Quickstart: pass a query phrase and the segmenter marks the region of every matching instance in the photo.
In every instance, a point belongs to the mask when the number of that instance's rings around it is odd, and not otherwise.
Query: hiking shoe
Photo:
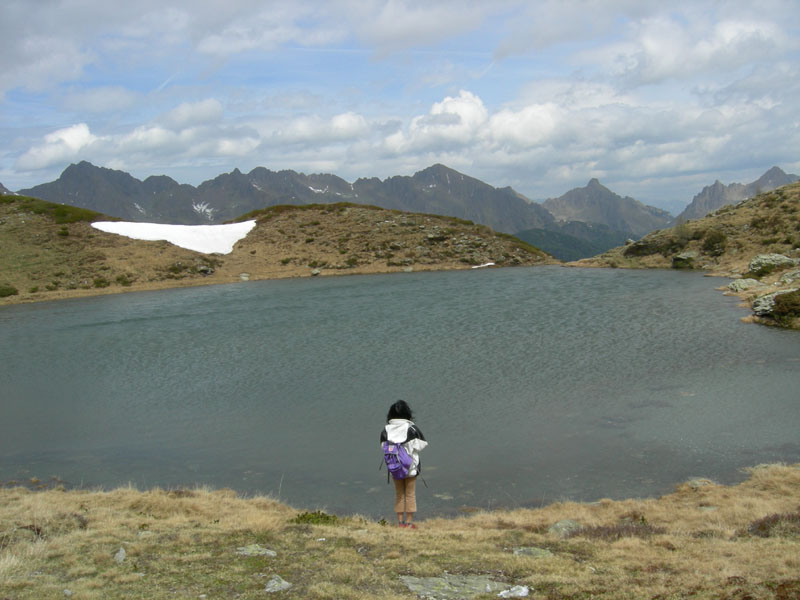
[[[398,527],[403,528],[407,527],[408,525],[406,523],[402,522],[398,522]]]
[[[412,523],[407,523],[403,525],[407,528],[413,529],[416,529],[416,525]]]

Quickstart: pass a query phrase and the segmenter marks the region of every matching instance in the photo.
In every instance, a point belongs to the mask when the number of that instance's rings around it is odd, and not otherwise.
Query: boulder
[[[748,266],[750,272],[759,275],[767,274],[778,268],[790,267],[798,264],[796,260],[780,254],[762,254],[754,257],[750,262]]]
[[[697,257],[698,253],[694,251],[687,251],[678,254],[673,257],[672,263],[672,267],[678,269],[694,269],[694,261]]]
[[[583,527],[577,522],[570,519],[563,519],[550,526],[548,532],[562,538],[564,538],[581,529]]]
[[[791,288],[793,289],[784,290],[764,295],[757,298],[753,301],[752,308],[754,313],[758,316],[764,316],[772,313],[775,305],[775,298],[780,295],[795,292],[798,288]]]
[[[738,292],[745,291],[754,287],[762,286],[761,282],[755,279],[749,278],[744,278],[735,280],[728,284],[728,289],[733,292]]]

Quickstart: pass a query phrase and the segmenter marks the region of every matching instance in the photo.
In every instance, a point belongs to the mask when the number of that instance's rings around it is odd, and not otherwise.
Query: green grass
[[[66,224],[78,222],[90,222],[109,218],[99,213],[88,209],[48,202],[40,199],[26,196],[4,195],[0,197],[0,203],[16,205],[16,209],[28,211],[35,214],[50,216],[56,224]],[[68,235],[68,230],[66,233],[60,235]]]

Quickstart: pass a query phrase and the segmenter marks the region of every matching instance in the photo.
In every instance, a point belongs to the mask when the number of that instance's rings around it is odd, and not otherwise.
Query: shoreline
[[[271,584],[283,582],[286,597],[334,599],[494,598],[502,591],[521,590],[536,600],[567,600],[637,598],[796,598],[800,592],[800,513],[796,504],[800,491],[800,465],[764,464],[745,469],[748,478],[729,487],[701,477],[676,484],[673,491],[655,498],[552,503],[540,508],[484,511],[452,518],[421,518],[414,532],[394,526],[390,499],[386,498],[387,518],[380,520],[355,515],[343,517],[321,511],[304,512],[265,496],[243,497],[228,489],[193,488],[140,490],[127,486],[106,491],[30,490],[18,487],[0,490],[0,595],[15,600],[68,597],[95,599],[141,597],[154,598],[263,598]]]

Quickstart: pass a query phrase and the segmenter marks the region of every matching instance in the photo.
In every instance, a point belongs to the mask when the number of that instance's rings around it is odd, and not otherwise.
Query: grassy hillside
[[[575,266],[593,266],[623,268],[677,268],[696,269],[715,276],[756,279],[759,284],[736,293],[750,303],[769,293],[797,288],[800,283],[788,276],[799,268],[789,264],[772,269],[759,269],[755,272],[751,271],[751,262],[757,255],[778,254],[795,259],[800,258],[800,183],[795,183],[757,196],[733,206],[726,206],[701,219],[686,222],[670,229],[655,231],[636,242],[619,247],[592,258],[570,263]],[[781,299],[787,306],[784,318],[756,317],[751,320],[793,328],[800,328],[800,296],[793,294]]]
[[[529,587],[529,598],[541,600],[633,599],[788,599],[800,597],[800,465],[772,465],[753,468],[745,482],[728,488],[700,478],[679,485],[674,492],[657,499],[605,500],[589,504],[564,502],[533,510],[478,512],[459,518],[422,520],[414,531],[359,517],[339,517],[318,512],[301,513],[268,497],[242,498],[229,490],[159,490],[67,491],[57,488],[36,492],[20,487],[0,487],[0,597],[5,599],[240,598],[273,597],[264,590],[276,575],[293,586],[273,596],[277,598],[340,599],[416,599],[408,585],[446,576],[450,582],[481,578],[480,591],[458,595],[488,600],[515,585]],[[382,501],[390,514],[392,501],[388,488]],[[569,518],[577,528],[552,527]],[[423,512],[425,491],[418,492]]]
[[[257,226],[227,255],[206,255],[161,242],[135,240],[91,228],[90,222],[107,219],[98,213],[20,196],[1,196],[0,207],[0,303],[25,302],[123,291],[287,277],[336,274],[467,268],[489,262],[502,266],[545,264],[556,262],[552,257],[518,239],[463,220],[403,212],[351,204],[279,206],[249,214],[248,219],[257,219]]]

